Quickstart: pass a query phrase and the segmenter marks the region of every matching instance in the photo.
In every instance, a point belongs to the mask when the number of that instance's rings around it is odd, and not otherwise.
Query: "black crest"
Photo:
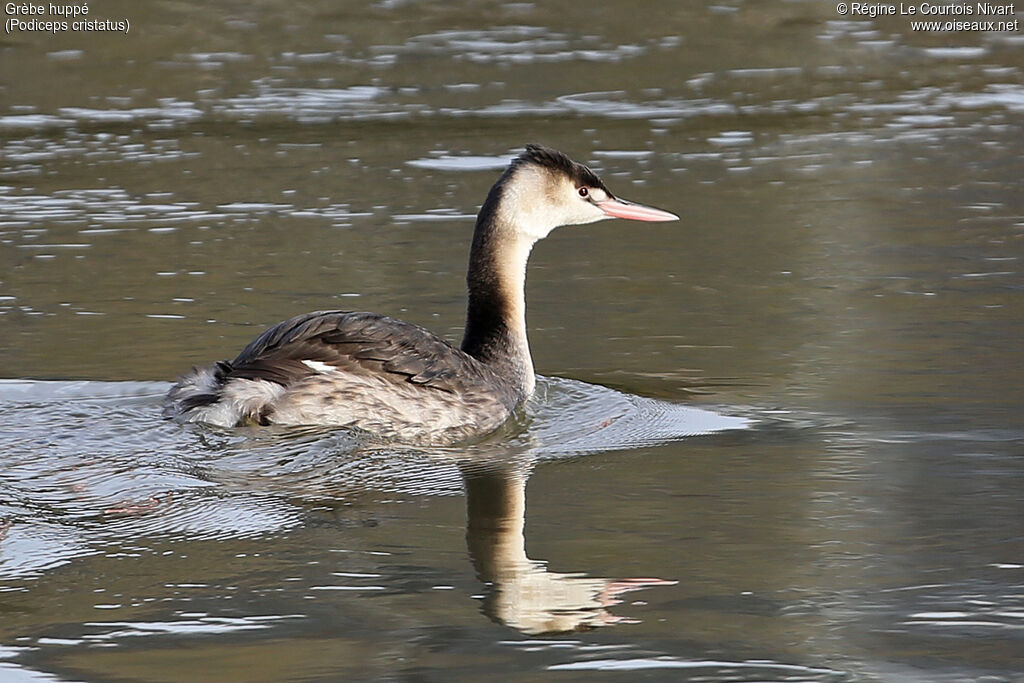
[[[525,151],[513,161],[513,167],[525,164],[535,164],[569,176],[577,186],[585,186],[599,188],[608,191],[598,176],[586,166],[574,161],[562,152],[542,145],[532,143],[527,145]]]

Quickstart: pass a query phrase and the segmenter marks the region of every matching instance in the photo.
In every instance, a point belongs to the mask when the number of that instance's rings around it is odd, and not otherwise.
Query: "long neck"
[[[508,223],[499,208],[501,189],[500,184],[492,190],[478,216],[470,257],[467,279],[468,291],[468,310],[462,350],[489,366],[501,377],[508,381],[520,400],[533,392],[535,377],[527,339],[525,296],[526,263],[534,242]]]

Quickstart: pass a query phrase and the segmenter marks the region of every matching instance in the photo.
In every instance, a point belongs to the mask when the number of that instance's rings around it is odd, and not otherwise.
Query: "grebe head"
[[[609,218],[620,218],[643,221],[673,221],[680,217],[666,211],[633,203],[614,196],[595,173],[585,165],[575,162],[561,152],[536,144],[526,145],[526,151],[514,160],[496,186],[500,193],[498,208],[498,219],[532,242],[544,238],[554,229],[561,226],[591,223]]]

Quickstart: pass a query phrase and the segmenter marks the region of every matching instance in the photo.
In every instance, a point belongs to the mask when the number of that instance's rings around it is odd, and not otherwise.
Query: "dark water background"
[[[1024,681],[1024,137],[1024,36],[1019,32],[913,32],[906,17],[844,17],[828,2],[617,3],[92,2],[89,19],[129,19],[130,31],[0,34],[0,350],[0,571],[0,679],[5,681],[388,680],[983,681]],[[594,167],[616,193],[680,213],[682,223],[640,225],[617,221],[558,231],[535,249],[528,283],[532,350],[543,382],[524,419],[481,445],[427,451],[362,445],[341,433],[311,429],[221,431],[162,423],[158,397],[189,365],[230,356],[268,324],[309,309],[352,308],[393,314],[458,339],[464,308],[463,278],[473,215],[506,160],[530,140],[555,145]]]

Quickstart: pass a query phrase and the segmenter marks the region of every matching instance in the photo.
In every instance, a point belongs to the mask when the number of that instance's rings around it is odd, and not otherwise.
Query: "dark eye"
[[[578,193],[580,197],[584,198],[588,197],[589,193],[589,191],[587,187],[581,187],[578,189]]]

